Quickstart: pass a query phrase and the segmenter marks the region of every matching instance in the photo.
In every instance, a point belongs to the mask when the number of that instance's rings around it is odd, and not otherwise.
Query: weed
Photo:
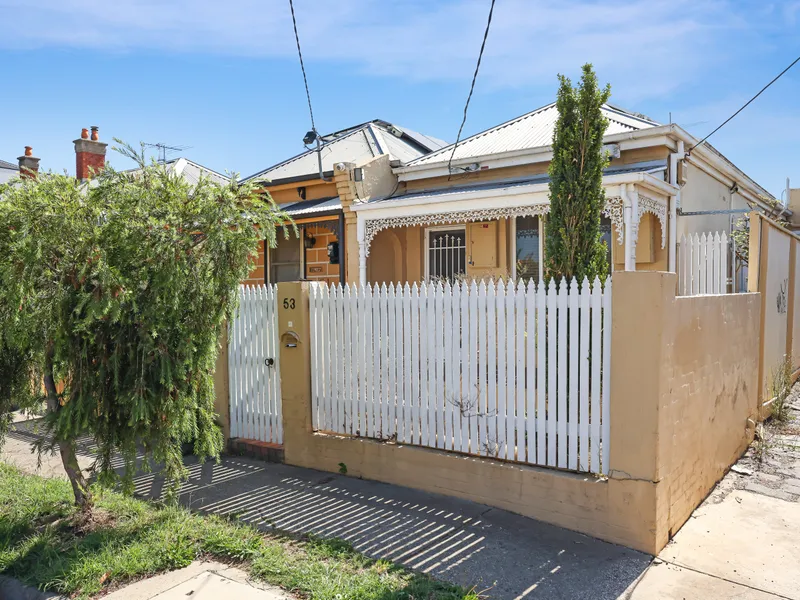
[[[774,420],[781,423],[786,422],[789,418],[789,405],[788,401],[792,388],[792,377],[794,361],[791,356],[786,355],[778,366],[771,370],[768,394],[772,400],[771,405],[771,415]]]
[[[753,457],[757,462],[762,463],[769,453],[772,447],[772,435],[765,427],[763,423],[759,423],[756,427],[754,440],[752,445]]]

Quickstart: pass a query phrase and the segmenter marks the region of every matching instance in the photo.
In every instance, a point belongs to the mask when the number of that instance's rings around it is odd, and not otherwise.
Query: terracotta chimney
[[[21,177],[35,178],[38,172],[40,159],[33,156],[32,147],[28,146],[25,146],[25,151],[23,155],[17,158]]]
[[[105,157],[107,144],[98,141],[99,139],[98,126],[91,126],[91,140],[85,127],[82,131],[80,138],[74,141],[76,156],[76,178],[82,181],[93,178],[93,174],[103,169],[105,164]]]

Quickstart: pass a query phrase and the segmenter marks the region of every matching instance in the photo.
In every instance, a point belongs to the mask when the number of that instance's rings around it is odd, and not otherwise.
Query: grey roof
[[[321,137],[322,143],[322,164],[324,172],[332,171],[334,164],[340,162],[352,162],[357,163],[387,153],[391,160],[398,160],[404,164],[446,146],[445,142],[381,120],[374,120],[350,128]],[[280,180],[307,177],[318,173],[319,169],[316,149],[311,149],[254,174],[244,179]]]
[[[555,102],[465,139],[458,144],[453,160],[467,159],[486,155],[546,146],[551,145],[558,113]],[[603,115],[610,121],[605,135],[609,135],[658,126],[659,124],[643,116],[607,104],[602,107]],[[437,151],[410,162],[409,166],[449,162],[454,145],[450,145]]]
[[[165,163],[169,169],[183,176],[189,183],[197,183],[202,175],[219,184],[227,184],[230,180],[228,177],[183,157],[170,160]]]
[[[17,164],[11,163],[0,159],[0,184],[4,183],[15,177],[19,176],[19,169]]]
[[[508,189],[534,184],[548,183],[550,179],[548,173],[544,173],[521,178],[498,180],[461,186],[439,188],[415,192],[408,194],[371,199],[369,204],[375,203],[414,199],[429,199],[433,200],[437,197],[445,195],[474,192],[483,190]],[[645,173],[656,173],[665,171],[667,167],[667,160],[654,160],[626,165],[610,166],[604,170],[604,175],[615,175],[640,172]]]
[[[221,184],[227,184],[230,180],[230,178],[210,169],[183,157],[167,160],[164,164],[168,170],[177,174],[181,175],[190,183],[194,184],[198,182],[201,176],[207,177],[216,183]],[[139,170],[138,168],[128,169],[127,172],[135,172]]]
[[[293,217],[315,214],[340,211],[342,207],[339,196],[325,198],[300,201],[288,204],[281,205],[280,208]]]

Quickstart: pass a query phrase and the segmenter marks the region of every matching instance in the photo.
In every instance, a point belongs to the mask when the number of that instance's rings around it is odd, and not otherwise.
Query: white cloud
[[[593,61],[603,81],[613,81],[616,93],[629,102],[664,95],[696,79],[700,73],[733,60],[740,52],[758,50],[752,34],[767,22],[770,12],[753,3],[736,0],[630,0],[612,3],[599,0],[499,0],[488,45],[480,84],[489,88],[553,85],[555,72],[575,73],[582,62]],[[275,0],[173,0],[169,2],[152,0],[0,0],[0,14],[15,16],[0,20],[0,47],[78,47],[116,51],[149,50],[247,56],[294,58],[295,48],[287,2]],[[309,60],[338,63],[362,73],[414,81],[465,80],[471,75],[488,11],[488,0],[446,0],[436,3],[419,0],[341,0],[335,3],[318,0],[295,0],[295,5],[304,53]],[[787,10],[785,19],[791,19],[796,12]]]

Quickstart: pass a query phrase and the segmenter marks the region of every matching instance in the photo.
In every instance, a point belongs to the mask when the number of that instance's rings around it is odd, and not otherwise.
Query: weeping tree
[[[609,121],[602,114],[601,107],[610,98],[610,85],[600,90],[591,64],[585,64],[580,83],[576,89],[567,77],[559,75],[560,85],[556,104],[558,115],[553,142],[553,158],[549,167],[550,210],[545,227],[545,268],[547,280],[553,277],[604,278],[608,275],[607,248],[601,237],[601,213],[605,204],[605,195],[602,183],[603,170],[608,165],[608,156],[603,150],[603,137]]]
[[[172,491],[185,475],[181,446],[193,441],[195,455],[218,458],[223,441],[215,416],[213,375],[224,321],[232,317],[237,303],[237,284],[248,276],[261,239],[275,245],[276,230],[290,219],[252,186],[234,181],[223,185],[206,178],[192,184],[156,162],[147,164],[143,153],[122,144],[118,151],[139,163],[137,171],[119,172],[107,166],[89,186],[65,175],[46,173],[0,186],[0,431],[0,437],[8,427],[10,408],[46,405],[42,422],[46,435],[33,448],[41,452],[59,452],[79,506],[91,507],[91,493],[76,457],[77,439],[87,437],[95,442],[98,451],[91,469],[106,484],[121,480],[123,490],[131,492],[137,449],[143,447],[149,459],[162,466]],[[112,457],[122,457],[122,474],[115,471]]]

